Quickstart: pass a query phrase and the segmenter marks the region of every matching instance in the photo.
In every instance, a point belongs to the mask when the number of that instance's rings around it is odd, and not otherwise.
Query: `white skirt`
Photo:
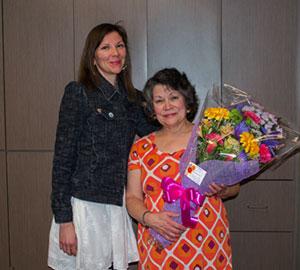
[[[138,261],[138,254],[135,236],[132,227],[131,220],[125,207],[96,203],[72,198],[73,220],[77,237],[78,249],[76,257],[67,255],[59,247],[59,224],[56,224],[53,219],[50,233],[49,242],[48,265],[52,268],[58,270],[107,270],[113,263],[114,269],[125,270],[128,268],[128,263]]]

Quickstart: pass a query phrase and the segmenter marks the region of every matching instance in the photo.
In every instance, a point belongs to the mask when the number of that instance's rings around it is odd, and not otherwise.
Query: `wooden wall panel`
[[[294,206],[293,208],[295,197],[295,185],[294,181],[255,181],[242,186],[240,193],[236,199],[225,202],[228,213],[230,224],[230,229],[234,231],[293,231],[294,227],[295,211]]]
[[[6,164],[5,153],[0,151],[0,221],[1,219],[0,226],[0,263],[1,269],[6,270],[10,269],[9,268],[9,250],[8,229],[8,222],[7,201],[7,192],[6,171]]]
[[[295,263],[295,269],[300,269],[300,255],[299,257],[300,251],[300,170],[299,166],[300,162],[300,155],[299,153],[296,159],[296,172],[295,176],[296,188],[297,191],[296,196],[296,207],[295,212],[296,212],[295,235],[294,241],[295,245],[294,255]],[[296,112],[297,118],[296,116],[297,127],[299,131],[300,129],[300,15],[299,17],[300,11],[300,0],[298,0],[297,3],[298,4],[297,9],[297,49],[296,58],[297,62],[296,69],[296,102],[297,106],[296,108]]]
[[[143,86],[146,80],[147,52],[146,46],[147,42],[146,15],[146,0],[113,0],[109,1],[105,0],[75,0],[75,61],[76,75],[78,70],[81,54],[84,46],[84,42],[89,31],[95,26],[101,23],[109,22],[110,23],[115,23],[119,21],[123,22],[120,24],[124,26],[128,34],[129,43],[133,72],[133,79],[135,87],[142,89]]]
[[[289,181],[294,179],[295,171],[295,160],[293,157],[285,161],[278,167],[274,166],[264,172],[260,175],[259,175],[258,179],[267,180],[274,180]]]
[[[157,0],[148,1],[148,76],[152,76],[157,71],[162,68],[169,67],[175,67],[182,71],[184,71],[196,87],[197,91],[202,99],[207,90],[212,88],[214,83],[220,84],[220,66],[221,62],[220,55],[221,46],[220,39],[221,1],[217,0],[189,0],[191,1],[167,0],[163,1]]]
[[[296,118],[295,81],[296,29],[296,0],[270,0],[264,1],[222,0],[222,76],[223,82],[232,84],[250,93],[269,110],[274,112],[294,122]],[[231,230],[238,231],[232,233],[234,269],[293,269],[293,237],[295,228],[295,182],[290,180],[295,180],[295,161],[292,159],[274,171],[267,171],[258,178],[269,181],[258,181],[242,186],[240,195],[236,199],[226,202],[230,218]]]
[[[3,5],[5,64],[5,71],[7,142],[8,149],[52,149],[55,136],[55,132],[59,102],[65,84],[74,77],[73,72],[74,68],[73,55],[73,0],[67,0],[56,1],[48,0],[43,1],[37,0],[28,1],[24,0],[14,1],[4,0]]]
[[[222,65],[223,78],[224,82],[232,83],[254,95],[258,100],[263,102],[272,110],[292,120],[296,119],[294,113],[295,106],[295,77],[294,70],[295,66],[296,24],[296,0],[268,0],[266,1],[254,0],[250,2],[246,0],[223,0],[222,33],[222,50],[223,54]]]
[[[293,233],[283,233],[285,232],[277,233],[253,232],[243,233],[235,232],[231,234],[231,240],[233,251],[233,269],[240,270],[282,270],[293,269],[293,257],[292,253],[293,245]]]
[[[224,0],[222,3],[222,67],[223,81],[236,86],[246,91],[251,94],[270,111],[275,112],[294,123],[296,118],[295,111],[296,106],[295,91],[295,76],[296,28],[296,8],[297,0],[270,0],[264,1],[256,0],[252,1],[242,0]],[[293,178],[295,168],[291,165],[276,171],[271,174],[261,176],[260,178],[270,178],[279,179],[285,174],[288,179]],[[279,178],[277,173],[281,171]]]
[[[299,257],[300,251],[300,167],[299,169],[300,161],[300,155],[299,153],[296,159],[297,165],[295,177],[295,188],[296,192],[295,205],[295,216],[294,237],[294,261],[295,265],[294,269],[300,269],[300,255]],[[299,109],[298,110],[300,114],[300,101],[299,104],[298,102]],[[300,94],[300,88],[298,88],[299,94]],[[300,5],[299,8],[300,10]],[[300,99],[300,95],[299,96]]]
[[[22,153],[12,152],[8,154],[8,175],[9,181],[8,185],[9,201],[10,232],[11,264],[16,269],[25,269],[38,270],[47,269],[48,238],[52,214],[50,210],[50,191],[51,167],[52,153]]]
[[[4,118],[5,120],[4,113],[4,91],[3,72],[3,43],[2,36],[3,38],[2,27],[2,5],[0,5],[0,150],[5,148],[5,125]]]

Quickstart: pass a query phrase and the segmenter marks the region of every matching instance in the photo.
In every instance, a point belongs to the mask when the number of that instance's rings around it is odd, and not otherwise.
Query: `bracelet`
[[[145,216],[150,213],[152,212],[149,210],[147,210],[143,213],[142,217],[141,221],[142,219],[142,224],[146,226],[148,225],[145,223]]]

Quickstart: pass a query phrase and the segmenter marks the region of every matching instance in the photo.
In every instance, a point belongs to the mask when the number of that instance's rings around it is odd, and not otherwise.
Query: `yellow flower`
[[[209,120],[204,118],[203,120],[202,118],[202,124],[208,128],[210,128],[212,126],[212,122]]]
[[[256,156],[259,152],[259,146],[256,139],[255,139],[254,135],[248,132],[243,132],[240,136],[240,141],[242,145],[243,146],[246,153],[249,153],[250,157],[252,157]]]
[[[208,118],[209,119],[216,119],[218,121],[225,119],[229,119],[229,111],[225,108],[207,108],[204,113],[204,116]]]

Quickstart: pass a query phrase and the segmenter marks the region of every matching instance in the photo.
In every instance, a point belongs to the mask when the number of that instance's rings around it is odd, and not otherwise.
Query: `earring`
[[[125,70],[127,67],[126,63],[122,68],[122,70]]]

